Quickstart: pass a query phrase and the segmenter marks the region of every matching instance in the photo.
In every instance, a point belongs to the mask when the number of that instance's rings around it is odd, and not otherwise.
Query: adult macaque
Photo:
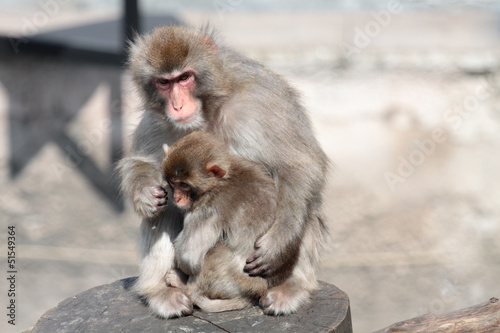
[[[263,165],[275,181],[279,198],[275,221],[269,231],[256,240],[254,252],[246,261],[244,269],[249,275],[270,278],[277,276],[287,277],[269,290],[260,304],[267,314],[290,314],[308,300],[311,292],[317,287],[316,272],[319,256],[327,242],[328,234],[322,210],[322,194],[329,162],[313,134],[310,121],[298,99],[297,93],[282,78],[265,67],[216,42],[209,31],[172,26],[158,28],[150,35],[139,37],[131,47],[130,66],[134,81],[143,99],[145,112],[134,134],[132,150],[119,164],[123,192],[131,197],[136,212],[142,216],[140,244],[142,255],[139,277],[135,286],[137,291],[145,297],[153,311],[161,317],[174,317],[190,312],[189,301],[181,289],[172,287],[176,272],[173,241],[181,231],[184,217],[183,212],[174,205],[166,205],[166,192],[161,186],[162,143],[170,145],[178,139],[196,130],[212,133],[223,140],[231,153]]]
[[[166,156],[162,165],[163,176],[173,193],[172,197],[175,205],[185,212],[183,229],[174,241],[177,268],[190,276],[187,286],[179,285],[194,304],[208,312],[216,312],[246,308],[252,305],[267,293],[268,287],[272,287],[274,281],[280,281],[279,277],[267,280],[261,277],[251,277],[244,272],[245,261],[254,252],[254,241],[270,229],[274,221],[278,202],[278,193],[274,182],[263,167],[242,157],[229,154],[223,141],[207,133],[196,131],[175,142],[172,147],[164,147]]]

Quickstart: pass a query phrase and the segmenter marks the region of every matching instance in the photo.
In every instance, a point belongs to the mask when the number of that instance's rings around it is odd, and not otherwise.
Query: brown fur
[[[179,37],[177,31],[183,29],[179,27],[172,29],[165,27],[155,29],[152,37],[152,41],[146,51],[147,58],[152,66],[162,71],[169,72],[175,69],[174,67],[184,63],[189,53],[189,45],[182,37],[184,33],[179,33]]]
[[[226,304],[220,307],[212,306],[204,310],[223,311],[241,308],[241,304],[250,305],[265,295],[269,282],[260,277],[251,277],[243,272],[244,260],[252,254],[255,240],[269,230],[274,221],[277,204],[277,192],[274,182],[263,168],[257,164],[236,156],[229,155],[222,141],[214,136],[201,132],[194,132],[177,141],[169,150],[162,164],[163,178],[188,184],[196,193],[184,222],[184,228],[175,241],[177,263],[190,277],[186,293],[190,295],[192,301],[203,309],[205,299],[242,299],[233,309]],[[215,165],[224,171],[224,176],[220,178],[210,173],[206,168]],[[205,232],[207,227],[213,229],[213,233]],[[191,241],[202,239],[205,244]]]

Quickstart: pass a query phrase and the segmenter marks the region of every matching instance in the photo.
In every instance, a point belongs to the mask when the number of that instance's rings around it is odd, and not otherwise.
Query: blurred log
[[[372,333],[405,332],[451,332],[455,333],[470,332],[500,332],[500,304],[499,299],[494,297],[487,302],[463,309],[452,312],[439,315],[428,314],[394,324],[388,327]]]

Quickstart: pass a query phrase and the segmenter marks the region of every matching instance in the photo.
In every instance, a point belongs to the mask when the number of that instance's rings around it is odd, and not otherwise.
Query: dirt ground
[[[232,46],[264,63],[290,81],[301,93],[321,144],[334,164],[327,188],[325,206],[333,236],[332,251],[324,257],[319,279],[335,284],[350,296],[354,332],[369,332],[427,312],[442,313],[481,303],[500,293],[500,121],[499,14],[485,10],[400,11],[384,8],[365,12],[246,13],[242,12],[180,12],[178,18],[194,26],[210,20]],[[124,211],[115,210],[112,200],[82,171],[79,156],[88,155],[105,177],[112,174],[114,115],[108,111],[116,96],[112,89],[122,83],[122,137],[125,144],[140,115],[137,97],[120,68],[55,62],[49,58],[1,57],[0,62],[0,198],[1,244],[7,239],[8,225],[16,228],[16,326],[9,325],[4,313],[0,326],[1,332],[19,332],[33,325],[44,312],[68,297],[92,287],[137,274],[138,257],[136,247],[139,220],[126,203]],[[5,313],[8,301],[7,246],[1,246],[5,276],[0,284],[0,300]],[[62,15],[50,21],[55,27],[68,18]],[[9,22],[19,22],[20,17],[8,17]],[[0,23],[0,33],[10,32]],[[65,142],[76,142],[75,150]],[[20,164],[11,164],[15,155]]]

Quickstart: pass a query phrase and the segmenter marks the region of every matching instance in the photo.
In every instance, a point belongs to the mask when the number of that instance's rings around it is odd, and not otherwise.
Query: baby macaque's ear
[[[169,147],[165,142],[162,147],[163,147],[163,152],[164,150],[165,155],[167,155],[169,150]]]
[[[223,178],[226,174],[226,170],[215,164],[212,164],[207,166],[207,171],[217,178]]]

